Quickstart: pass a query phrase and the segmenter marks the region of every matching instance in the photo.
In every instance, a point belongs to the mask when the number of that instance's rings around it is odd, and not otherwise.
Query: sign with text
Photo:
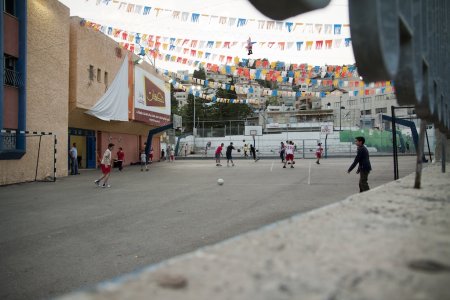
[[[135,91],[134,96],[135,120],[159,127],[170,124],[171,105],[170,100],[170,92],[169,83],[164,82],[164,80],[138,67],[135,67]]]

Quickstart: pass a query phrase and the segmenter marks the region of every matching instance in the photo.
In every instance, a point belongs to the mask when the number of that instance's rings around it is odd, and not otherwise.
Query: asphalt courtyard
[[[283,169],[279,160],[235,160],[236,167],[216,167],[213,160],[182,160],[171,163],[164,162],[151,164],[149,172],[141,172],[139,166],[127,166],[122,173],[114,169],[110,180],[111,188],[99,188],[93,182],[100,174],[100,170],[81,170],[82,174],[58,179],[55,183],[43,182],[27,183],[0,187],[0,299],[41,299],[92,286],[97,283],[160,261],[237,235],[287,217],[312,210],[341,200],[358,191],[358,174],[345,172],[353,158],[324,159],[319,166],[312,160],[298,160],[294,168]],[[392,157],[371,157],[373,171],[369,177],[369,184],[372,188],[393,180]],[[410,174],[415,168],[415,157],[399,157],[400,177]],[[218,178],[224,179],[224,186],[217,185]]]

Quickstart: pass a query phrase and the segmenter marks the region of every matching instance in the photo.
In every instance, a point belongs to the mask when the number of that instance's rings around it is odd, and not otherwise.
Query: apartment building
[[[321,99],[321,105],[323,109],[332,109],[334,116],[334,126],[347,129],[350,128],[380,128],[384,125],[381,119],[381,115],[386,115],[391,116],[391,106],[398,106],[395,94],[393,92],[384,94],[374,95],[363,95],[353,96],[353,94],[344,89],[337,89],[329,94],[327,97]],[[400,117],[415,117],[413,109],[396,109],[396,115]]]

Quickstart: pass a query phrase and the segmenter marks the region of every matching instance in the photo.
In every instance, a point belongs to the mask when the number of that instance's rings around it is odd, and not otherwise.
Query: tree
[[[243,120],[252,114],[252,108],[245,104],[229,103],[217,103],[216,105],[215,116],[216,120]],[[229,90],[218,88],[215,95],[219,98],[232,99],[237,99],[237,93],[233,90]],[[230,85],[234,85],[234,81],[231,79]]]
[[[193,78],[201,79],[206,80],[206,74],[205,70],[202,65],[200,65],[198,70],[194,70],[193,74]]]
[[[187,103],[180,111],[181,117],[182,115],[184,127],[186,132],[193,132],[193,125],[194,99],[194,95],[190,94],[188,96]],[[213,107],[205,105],[207,100],[199,97],[195,97],[195,122],[201,121],[212,120],[211,117],[213,114]]]
[[[172,114],[177,114],[178,110],[178,102],[174,94],[175,94],[175,90],[172,84],[170,82],[170,92],[171,106],[171,110]]]
[[[266,101],[266,107],[270,105],[275,106],[281,105],[280,104],[280,102],[278,97],[276,96],[270,96]]]

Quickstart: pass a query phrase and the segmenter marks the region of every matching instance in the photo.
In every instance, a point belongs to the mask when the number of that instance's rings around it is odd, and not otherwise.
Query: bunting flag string
[[[166,79],[171,82],[174,88],[182,90],[209,101],[221,103],[252,104],[260,104],[260,99],[248,99],[218,98],[211,94],[207,94],[194,89],[190,84],[188,88],[185,84],[177,82],[172,79],[173,75],[179,75],[165,72]],[[390,94],[395,92],[394,88],[389,81],[372,83],[368,85],[363,83],[362,81],[354,80],[354,85],[359,87],[361,86],[364,88],[351,91],[349,90],[350,100],[352,96],[356,97],[359,95],[377,95]],[[202,86],[216,89],[219,88],[230,91],[234,91],[238,94],[242,95],[247,94],[251,94],[255,92],[255,88],[251,86],[238,86],[217,82],[195,78],[193,78],[193,82]],[[261,95],[284,97],[314,97],[323,98],[328,96],[331,92],[304,92],[298,91],[296,92],[284,91],[276,89],[260,88]],[[187,80],[187,78],[183,78],[183,80]]]
[[[217,24],[232,27],[242,28],[251,24],[255,24],[259,30],[273,30],[280,31],[285,30],[289,32],[312,34],[339,35],[349,35],[349,24],[319,24],[296,22],[284,22],[268,20],[260,20],[237,17],[216,16],[207,14],[203,14],[196,12],[185,12],[161,8],[135,4],[131,2],[120,1],[116,0],[85,0],[85,2],[94,2],[98,6],[102,5],[114,8],[129,14],[133,14],[157,18],[171,18],[176,21],[187,22],[194,24],[199,24],[206,21],[209,24]]]
[[[288,64],[278,61],[271,62],[264,59],[259,59],[253,60],[236,57],[214,54],[208,52],[204,53],[187,48],[182,49],[183,55],[190,55],[190,58],[176,55],[156,49],[152,49],[144,47],[138,47],[134,44],[120,42],[120,46],[138,55],[148,55],[163,61],[180,63],[195,67],[201,65],[210,72],[231,75],[237,70],[249,79],[261,79],[284,82],[291,80],[298,81],[297,79],[314,78],[318,77],[323,78],[338,78],[357,77],[356,67],[352,65],[348,66],[328,66],[324,67],[316,66],[311,66],[304,64]],[[223,64],[218,65],[211,62],[217,59]],[[202,61],[198,58],[210,59],[210,62]]]
[[[273,61],[271,62],[266,59],[248,59],[236,57],[214,54],[206,52],[204,56],[207,59],[211,57],[211,60],[219,59],[223,64],[225,57],[228,64],[234,61],[234,66],[239,66],[245,68],[255,69],[258,72],[267,72],[271,70],[276,71],[284,71],[288,72],[289,76],[294,78],[317,77],[325,78],[330,77],[338,78],[345,77],[357,76],[355,65],[341,66],[334,66],[330,65],[324,66],[313,66],[306,64],[285,63],[280,61]],[[180,59],[175,55],[168,53],[166,53],[158,49],[152,49],[144,47],[138,47],[134,44],[120,42],[119,45],[124,48],[138,55],[149,55],[152,57],[167,61],[179,61]],[[220,66],[212,63],[203,61],[202,66],[206,65],[208,71],[217,72],[230,69],[229,65]],[[195,52],[189,52],[190,49],[183,49],[184,54],[191,54],[191,61],[197,53],[197,57],[202,55],[202,53]],[[197,59],[194,66],[198,65],[199,61]]]
[[[332,86],[335,88],[346,88],[350,96],[367,95],[379,95],[387,93],[391,93],[394,91],[390,81],[385,81],[366,84],[358,79],[343,81],[345,80],[333,81],[309,79],[305,82],[309,82],[309,88],[316,88],[320,86]],[[250,86],[251,87],[238,86],[194,78],[191,80],[196,84],[206,87],[215,88],[220,88],[228,90],[234,90],[238,94],[246,94],[254,92],[254,88]],[[288,97],[314,96],[322,98],[330,94],[330,92],[317,92],[283,91],[276,89],[262,88],[262,94],[270,96],[271,95],[275,96]]]
[[[317,88],[321,86],[339,88],[345,88],[348,92],[350,97],[355,96],[353,97],[364,95],[376,95],[389,94],[395,92],[392,81],[385,81],[369,83],[365,83],[356,77],[345,80],[332,80],[309,78],[303,80],[302,83],[306,83],[309,88]],[[240,94],[246,94],[255,92],[254,87],[248,84],[239,84],[238,86],[209,80],[204,80],[196,78],[192,78],[191,82],[204,87],[217,88],[221,88],[227,90],[233,90]],[[281,91],[277,89],[261,88],[262,95],[271,95],[285,97],[289,97],[314,96],[322,98],[330,94],[330,92],[299,92]],[[173,81],[173,78],[177,78],[184,81],[189,81],[189,75],[176,73],[165,70],[161,70],[160,74],[166,75],[168,81]],[[186,90],[192,89],[192,85],[189,84],[190,88],[186,88],[182,83],[173,82],[175,88]],[[241,77],[239,72],[235,72],[233,76]]]
[[[90,27],[107,35],[113,38],[117,41],[132,43],[151,48],[158,48],[163,47],[163,49],[172,51],[182,47],[186,47],[198,49],[245,49],[247,41],[228,41],[200,40],[162,36],[152,34],[131,32],[121,29],[103,25],[90,21],[84,20],[84,26]],[[340,48],[342,44],[342,38],[331,39],[311,41],[298,41],[294,42],[282,41],[268,41],[270,42],[262,41],[256,42],[259,48],[267,48],[279,51],[291,50],[295,42],[297,51],[328,50],[334,48]],[[345,38],[344,47],[350,47],[351,42],[351,38]]]

